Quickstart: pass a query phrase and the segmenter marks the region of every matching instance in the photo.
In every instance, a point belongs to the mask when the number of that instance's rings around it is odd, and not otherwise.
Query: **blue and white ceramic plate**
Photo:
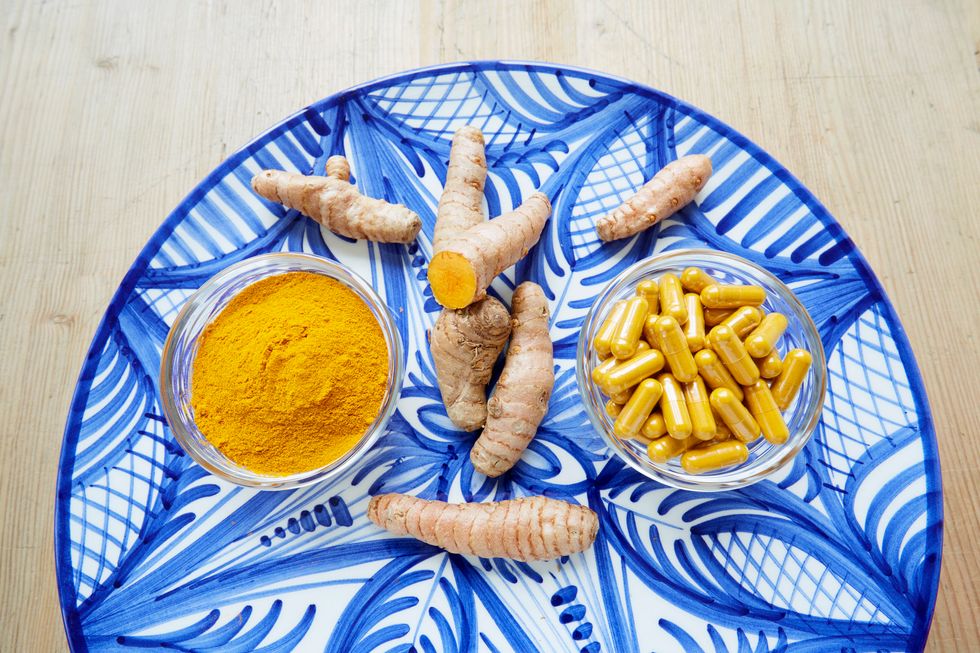
[[[75,651],[162,647],[190,651],[738,651],[901,651],[922,649],[931,620],[939,574],[942,528],[940,474],[929,407],[907,339],[879,283],[840,226],[791,174],[746,138],[692,106],[644,86],[588,71],[539,64],[488,62],[447,65],[388,77],[330,97],[283,121],[220,164],[170,215],[136,259],[106,311],[82,370],[68,420],[59,472],[55,530],[58,579],[66,631]],[[829,385],[821,426],[796,463],[775,478],[739,491],[707,495],[675,490],[647,481],[610,454],[585,417],[574,382],[574,341],[597,289],[625,267],[658,251],[704,246],[736,253],[775,272],[798,293],[819,326],[828,355]],[[156,387],[162,342],[182,302],[212,274],[235,261],[269,251],[304,251],[339,260],[372,282],[394,310],[407,352],[407,377],[392,427],[359,467],[334,483],[287,492],[256,491],[223,483],[192,462],[175,443],[162,416]],[[425,280],[434,217],[453,131],[465,123],[484,129],[491,172],[485,193],[490,216],[509,210],[536,187],[550,195],[555,212],[538,247],[492,286],[506,300],[519,280],[535,279],[551,297],[558,374],[548,416],[521,464],[497,481],[473,473],[467,454],[474,437],[451,428],[441,403],[424,334],[438,311]],[[387,490],[456,501],[479,501],[542,493],[591,506],[602,520],[591,551],[554,562],[529,564],[451,555],[425,544],[385,534],[364,517],[369,496]],[[312,221],[252,194],[249,179],[263,167],[321,174],[328,155],[348,155],[362,191],[413,207],[423,218],[424,232],[412,246],[354,242],[323,231]],[[620,203],[665,163],[687,153],[710,154],[716,171],[693,204],[652,230],[629,240],[600,244],[592,220]]]

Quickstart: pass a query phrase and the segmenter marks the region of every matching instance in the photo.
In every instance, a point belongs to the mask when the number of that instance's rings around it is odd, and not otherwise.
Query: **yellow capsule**
[[[765,380],[760,380],[755,383],[745,387],[746,400],[751,413],[758,423],[766,439],[773,444],[784,444],[789,436],[789,430]]]
[[[641,336],[648,309],[648,303],[645,297],[636,296],[627,300],[626,311],[618,324],[610,345],[610,350],[615,357],[621,360],[626,359],[634,355]]]
[[[657,314],[659,310],[659,286],[656,280],[650,279],[645,279],[638,284],[636,288],[636,295],[645,297],[648,302],[648,314],[653,315]]]
[[[763,318],[763,313],[758,307],[746,306],[735,310],[731,315],[721,322],[721,324],[730,327],[740,339],[752,331],[759,325]]]
[[[718,283],[712,277],[699,268],[695,267],[689,267],[684,269],[680,277],[681,284],[685,291],[691,293],[700,293],[706,286]]]
[[[613,418],[617,418],[623,408],[623,404],[615,402],[610,398],[605,405],[605,410],[608,415]]]
[[[692,422],[689,414],[681,385],[672,374],[662,374],[658,378],[663,390],[661,400],[661,412],[664,418],[669,435],[678,439],[683,439],[691,436],[693,428]]]
[[[740,402],[744,398],[741,388],[712,349],[702,349],[694,357],[701,376],[709,387],[713,389],[720,388],[726,388],[732,391]]]
[[[667,429],[665,420],[660,412],[653,412],[644,423],[641,429],[641,434],[648,439],[653,440],[661,437],[667,434]]]
[[[728,388],[717,388],[710,394],[710,403],[720,417],[722,421],[730,430],[732,436],[744,442],[751,442],[758,438],[760,431],[760,427],[747,408],[735,396]]]
[[[702,440],[708,440],[715,436],[716,426],[710,405],[708,392],[702,379],[698,376],[691,382],[684,384],[684,394],[687,407],[692,423],[692,435]]]
[[[760,372],[761,377],[767,379],[772,379],[779,376],[783,368],[783,362],[779,355],[778,350],[773,348],[767,356],[755,360]]]
[[[665,362],[664,355],[657,349],[645,349],[628,360],[622,362],[605,375],[604,379],[599,384],[600,388],[608,395],[628,389],[659,372],[663,367]]]
[[[686,472],[693,474],[699,474],[743,463],[749,458],[749,451],[745,444],[737,440],[730,440],[719,443],[687,451],[681,457],[681,465]]]
[[[593,348],[600,359],[605,359],[611,355],[611,346],[612,340],[626,311],[627,304],[627,300],[620,300],[614,303],[607,316],[597,332],[593,339]]]
[[[731,315],[732,315],[735,309],[727,309],[705,308],[704,307],[703,312],[705,324],[708,327],[713,327],[720,323]]]
[[[704,288],[700,294],[703,305],[709,308],[736,308],[747,305],[758,306],[764,302],[766,297],[765,291],[762,287],[753,285],[731,285],[715,283]]]
[[[613,357],[609,357],[593,368],[591,376],[593,382],[600,386],[604,384],[604,380],[608,373],[621,362]]]
[[[683,331],[686,338],[688,347],[691,352],[696,352],[704,348],[705,344],[705,329],[703,313],[703,309],[698,295],[693,293],[689,293],[684,295],[685,304],[688,312],[688,319],[684,326]]]
[[[658,344],[655,327],[656,322],[659,316],[655,314],[648,314],[644,324],[643,334],[645,341],[656,347]]]
[[[623,391],[612,393],[609,396],[610,400],[623,406],[631,397],[635,387],[631,387]]]
[[[680,281],[676,275],[669,273],[665,273],[661,278],[659,283],[660,301],[660,311],[661,315],[671,316],[680,324],[684,324],[687,320],[687,309],[684,302],[683,295],[683,290]]]
[[[654,462],[661,463],[665,463],[701,442],[698,438],[690,437],[681,440],[668,436],[664,436],[650,442],[647,448],[647,452],[650,459]]]
[[[697,375],[698,369],[687,343],[683,331],[675,318],[665,315],[658,318],[654,326],[661,351],[669,364],[673,375],[679,382],[691,382]]]
[[[612,369],[614,369],[618,366],[630,361],[638,355],[643,352],[651,349],[651,346],[644,340],[640,340],[637,346],[634,356],[624,360],[621,360],[611,356],[607,361],[603,361],[603,364],[608,361],[613,361]]]
[[[632,437],[639,434],[644,423],[657,404],[663,391],[661,384],[656,379],[647,379],[640,383],[614,422],[613,430],[616,435],[623,438]]]
[[[745,346],[750,355],[756,358],[761,358],[767,355],[773,348],[788,326],[787,318],[782,313],[774,312],[765,315],[761,322],[745,339]]]
[[[759,370],[752,359],[748,354],[742,342],[731,328],[724,325],[719,325],[713,329],[709,344],[718,357],[738,383],[743,386],[752,384],[760,378]]]
[[[786,410],[792,402],[800,388],[812,363],[812,357],[810,353],[802,349],[793,349],[787,353],[783,361],[783,369],[779,376],[773,383],[771,387],[771,393],[778,407],[782,410]]]

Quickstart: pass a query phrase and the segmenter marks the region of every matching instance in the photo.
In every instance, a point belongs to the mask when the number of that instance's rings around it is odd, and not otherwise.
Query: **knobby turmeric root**
[[[502,303],[490,296],[465,308],[457,310],[443,309],[430,334],[429,342],[439,386],[450,420],[460,428],[470,431],[480,428],[486,423],[487,411],[486,386],[491,376],[493,367],[511,332],[510,314]]]
[[[331,157],[327,163],[328,176],[308,176],[276,170],[265,170],[252,178],[252,188],[261,196],[299,211],[335,233],[352,238],[391,243],[407,243],[413,241],[422,227],[419,215],[402,205],[395,205],[382,200],[364,196],[348,182],[350,169],[344,157]]]
[[[596,229],[600,238],[605,242],[632,236],[654,225],[687,205],[704,186],[712,172],[711,158],[701,155],[689,155],[678,159],[668,164],[662,169],[636,193],[611,213],[597,219]]]
[[[544,194],[537,191],[512,212],[504,214],[490,221],[481,223],[448,237],[441,245],[441,249],[433,256],[428,269],[428,279],[437,302],[448,308],[463,308],[485,296],[487,288],[495,277],[522,258],[538,240],[551,211],[551,204]]]
[[[444,189],[439,203],[432,245],[434,253],[438,253],[446,242],[458,233],[485,221],[482,206],[487,169],[483,134],[478,128],[466,125],[455,132],[452,141],[449,162]]]
[[[508,558],[522,561],[549,560],[586,550],[594,543],[599,524],[597,515],[589,508],[541,496],[487,503],[455,504],[421,499],[401,494],[383,494],[370,499],[367,515],[372,522],[396,535],[407,535],[451,552],[490,558]]]
[[[498,476],[514,466],[534,436],[538,426],[546,414],[554,382],[553,347],[548,328],[549,314],[547,300],[540,286],[531,282],[524,282],[515,290],[512,302],[512,337],[504,368],[488,404],[486,426],[471,450],[471,460],[475,469],[491,477]]]

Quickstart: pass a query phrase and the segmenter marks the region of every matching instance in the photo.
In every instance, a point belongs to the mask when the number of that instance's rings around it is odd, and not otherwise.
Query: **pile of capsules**
[[[615,419],[613,430],[618,437],[634,439],[646,444],[650,460],[663,464],[678,456],[685,472],[696,474],[740,464],[749,459],[748,445],[762,435],[775,446],[786,442],[790,434],[782,414],[795,398],[812,363],[810,352],[794,348],[781,357],[775,346],[788,326],[786,315],[776,312],[764,313],[765,289],[756,285],[722,285],[701,269],[689,266],[679,277],[670,273],[638,283],[635,296],[615,302],[592,342],[600,362],[593,370],[592,380],[607,398],[606,412]]]

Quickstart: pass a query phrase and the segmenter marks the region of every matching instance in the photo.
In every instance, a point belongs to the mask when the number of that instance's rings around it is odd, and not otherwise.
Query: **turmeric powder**
[[[309,272],[289,272],[260,280],[244,288],[203,331],[193,365],[191,400],[195,422],[206,438],[231,460],[253,472],[268,475],[288,475],[322,467],[344,456],[357,442],[377,416],[388,384],[388,349],[380,327],[367,305],[351,290],[332,278]]]

